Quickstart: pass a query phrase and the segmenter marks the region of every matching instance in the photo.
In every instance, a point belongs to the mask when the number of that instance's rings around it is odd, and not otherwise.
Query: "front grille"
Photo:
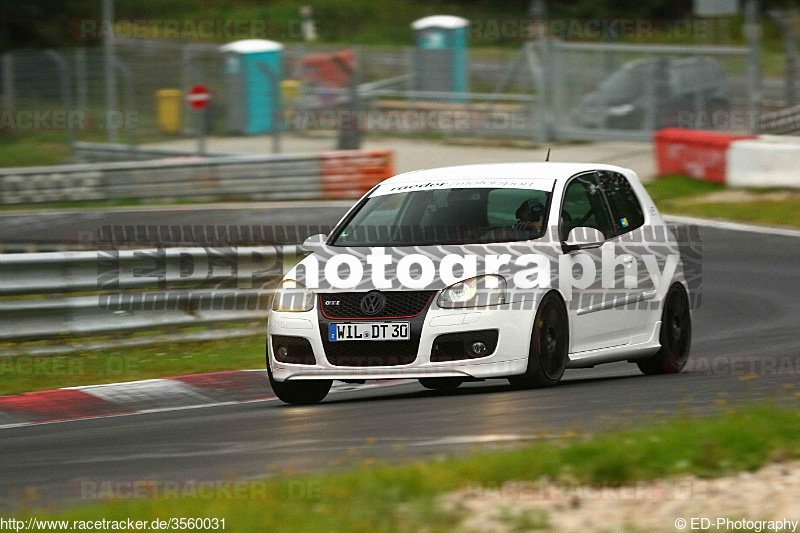
[[[336,366],[347,366],[362,367],[406,365],[414,362],[416,358],[419,340],[404,341],[338,341],[325,343],[325,354],[330,364]]]
[[[329,294],[320,294],[320,307],[325,318],[343,319],[407,318],[417,316],[425,310],[436,291],[389,291],[380,293],[385,297],[385,307],[373,316],[366,315],[361,309],[361,301],[368,292],[360,292]]]

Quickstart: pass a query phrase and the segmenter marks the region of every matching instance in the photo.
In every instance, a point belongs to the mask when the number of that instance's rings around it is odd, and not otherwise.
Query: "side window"
[[[642,226],[644,223],[644,214],[641,205],[632,188],[628,180],[623,175],[612,172],[605,172],[603,179],[603,187],[612,210],[614,219],[620,234],[624,234]]]
[[[594,228],[602,232],[607,239],[615,234],[612,222],[597,180],[592,174],[585,174],[570,181],[565,191],[560,220],[561,236],[562,240],[567,240],[569,233],[573,228],[581,226]]]
[[[488,194],[487,215],[489,226],[493,228],[505,227],[509,228],[519,223],[520,210],[527,207],[532,214],[540,214],[538,219],[533,220],[540,229],[542,223],[541,221],[548,199],[548,193],[542,191],[523,189],[509,189],[500,188],[491,190]]]

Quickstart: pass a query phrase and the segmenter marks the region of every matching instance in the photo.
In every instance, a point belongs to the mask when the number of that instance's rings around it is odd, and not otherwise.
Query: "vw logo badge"
[[[377,291],[370,291],[362,299],[360,305],[361,311],[366,315],[371,316],[377,314],[385,308],[385,298],[383,294]]]

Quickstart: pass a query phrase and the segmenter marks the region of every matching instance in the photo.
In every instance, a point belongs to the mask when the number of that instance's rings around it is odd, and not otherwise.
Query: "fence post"
[[[67,61],[58,53],[52,50],[47,50],[44,54],[56,64],[59,74],[62,98],[62,105],[69,116],[73,108],[72,99],[72,94],[70,81],[69,68]],[[68,145],[71,151],[74,144],[74,132],[72,127],[71,120],[68,115],[66,124]]]
[[[778,10],[771,10],[767,13],[779,27],[781,31],[784,43],[784,50],[786,55],[785,74],[785,107],[793,107],[796,103],[795,86],[797,71],[797,60],[798,52],[795,33],[791,24],[786,20],[787,12]]]
[[[406,56],[408,72],[413,73],[408,76],[406,83],[407,90],[411,93],[410,102],[410,110],[412,114],[417,114],[417,100],[418,100],[416,92],[418,84],[416,79],[415,60],[415,50],[412,46],[407,52]]]
[[[557,41],[548,37],[541,41],[542,61],[542,76],[543,80],[542,87],[545,88],[542,100],[542,117],[544,122],[543,135],[543,141],[549,141],[557,136],[555,127],[556,113],[554,98],[553,96],[558,82],[555,78],[554,57],[554,51]]]
[[[748,81],[749,97],[748,108],[750,132],[755,133],[759,132],[760,122],[761,92],[761,29],[758,19],[758,0],[747,0],[745,11],[746,18],[745,27],[745,33],[750,49],[748,64]]]
[[[133,84],[133,74],[130,68],[122,62],[115,58],[114,67],[119,70],[125,80],[125,103],[126,111],[124,115],[125,128],[127,133],[130,146],[132,159],[138,159],[137,154],[138,150],[137,145],[136,129],[138,126],[138,117],[136,117],[136,125],[132,124],[136,115],[135,106],[135,90]]]
[[[182,117],[190,117],[192,113],[186,97],[192,83],[193,70],[191,45],[181,44],[180,50],[181,52],[181,80],[182,102],[183,110]],[[190,120],[183,120],[183,134],[190,134],[192,126],[189,124]]]
[[[352,68],[338,56],[333,56],[334,61],[342,72],[346,74],[349,80],[348,91],[348,101],[346,106],[337,105],[336,107],[344,111],[348,111],[349,117],[339,117],[338,121],[340,126],[338,134],[337,147],[338,150],[344,150],[359,149],[361,145],[361,138],[359,124],[359,95],[358,86],[360,81],[359,70],[362,64],[360,51],[357,48],[354,52],[354,64]],[[347,123],[343,124],[340,120],[348,118]]]
[[[14,73],[13,64],[13,57],[11,53],[5,53],[2,57],[3,96],[3,108],[7,110],[13,110],[15,105],[14,98],[14,82],[13,77]]]
[[[103,45],[103,50],[105,73],[106,122],[109,142],[114,143],[118,141],[118,134],[114,115],[117,110],[117,91],[114,46],[113,24],[114,20],[114,0],[103,0],[102,9],[102,15],[104,28]]]
[[[77,92],[77,108],[84,112],[88,112],[88,106],[87,57],[86,48],[79,48],[75,50],[76,94]]]
[[[653,58],[649,61],[647,69],[648,73],[646,81],[646,112],[644,129],[651,132],[655,130],[656,120],[656,111],[657,104],[656,99],[655,82],[657,74],[657,67],[656,58],[651,56]]]
[[[565,76],[569,69],[565,69],[563,64],[565,55],[559,39],[554,39],[550,44],[550,74],[553,78],[553,85],[550,93],[552,102],[551,105],[551,121],[550,132],[554,137],[558,137],[557,128],[558,121],[562,120],[569,115],[565,110],[566,107],[564,95],[566,89]]]

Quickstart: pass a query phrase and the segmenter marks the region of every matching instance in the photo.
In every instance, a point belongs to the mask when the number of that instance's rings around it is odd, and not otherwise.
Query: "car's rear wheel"
[[[512,386],[521,388],[548,387],[556,385],[561,379],[565,370],[568,359],[569,328],[566,310],[561,300],[556,294],[551,292],[543,298],[536,315],[530,343],[527,369],[524,374],[507,378]]]
[[[454,390],[460,386],[463,382],[463,380],[459,378],[420,378],[419,381],[422,386],[428,389],[435,390]]]
[[[277,397],[282,401],[289,404],[298,405],[309,405],[318,403],[326,397],[332,385],[332,380],[292,380],[281,382],[275,380],[270,368],[267,364],[268,375],[270,384]]]
[[[660,335],[661,348],[655,355],[649,358],[637,361],[637,365],[645,375],[677,373],[684,368],[689,356],[691,340],[691,319],[687,292],[681,284],[675,283],[668,291],[662,311],[662,319]]]

